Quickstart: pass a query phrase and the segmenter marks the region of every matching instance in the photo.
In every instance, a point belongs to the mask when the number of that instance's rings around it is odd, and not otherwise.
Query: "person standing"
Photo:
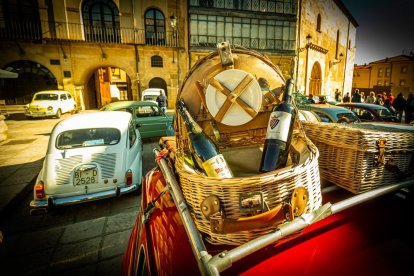
[[[390,104],[390,100],[388,97],[386,100],[385,98],[384,104],[383,106],[387,108],[391,113],[393,115],[395,115],[395,111],[394,107]]]
[[[408,124],[413,120],[414,110],[414,93],[409,93],[409,95],[407,101],[405,113],[405,123]]]
[[[392,105],[395,99],[395,98],[392,94],[392,92],[388,92],[390,93],[386,96],[390,99],[390,104]]]
[[[164,90],[160,90],[160,94],[156,99],[156,103],[157,101],[158,105],[163,113],[165,113],[166,112],[168,100],[166,96],[165,95]]]
[[[374,91],[372,91],[368,94],[370,95],[367,97],[365,102],[371,104],[375,104],[376,100]]]
[[[359,89],[356,89],[353,95],[352,94],[351,102],[361,103],[361,95]]]
[[[342,100],[342,93],[338,90],[340,89],[336,89],[335,92],[335,99],[337,102],[341,102]]]
[[[344,104],[345,103],[350,102],[350,99],[349,92],[347,92],[343,99]]]
[[[384,102],[381,94],[377,94],[376,100],[375,104],[383,106],[381,105],[384,105]]]
[[[398,122],[401,122],[403,113],[406,108],[407,102],[403,96],[402,92],[400,92],[395,99],[391,105],[394,107],[396,116],[397,116]]]

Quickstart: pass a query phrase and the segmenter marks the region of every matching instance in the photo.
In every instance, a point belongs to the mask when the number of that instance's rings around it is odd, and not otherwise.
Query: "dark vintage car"
[[[337,105],[347,108],[352,111],[359,117],[362,122],[397,122],[396,116],[391,113],[386,107],[379,105],[375,104],[361,103],[341,103]]]
[[[307,104],[309,105],[304,105],[299,108],[301,110],[311,111],[319,116],[320,121],[324,122],[333,123],[358,123],[362,121],[357,117],[355,113],[351,111],[346,108],[336,105],[326,104]]]
[[[294,216],[291,212],[301,210],[292,206],[296,201],[279,204],[282,223],[274,216],[269,217],[269,204],[274,203],[270,191],[264,189],[262,180],[269,180],[268,184],[279,185],[275,179],[299,167],[307,174],[303,182],[311,187],[317,187],[312,180],[312,170],[297,163],[287,168],[258,175],[258,169],[253,169],[254,181],[245,184],[243,175],[249,170],[247,163],[258,160],[245,145],[235,154],[226,155],[239,163],[239,174],[230,179],[199,177],[197,181],[191,176],[197,175],[195,167],[191,165],[191,158],[187,158],[180,131],[181,119],[177,113],[175,120],[177,126],[175,136],[161,138],[158,148],[153,150],[157,166],[148,172],[143,179],[140,210],[123,257],[122,275],[348,275],[411,275],[413,271],[414,249],[414,238],[411,218],[414,207],[412,186],[414,182],[413,176],[358,194],[354,194],[332,183],[321,181],[320,205],[311,211]],[[246,79],[253,83],[255,78],[245,72],[251,70],[257,77],[266,76],[275,85],[278,71],[266,59],[255,61],[263,56],[257,54],[249,56],[244,49],[233,48],[232,53],[238,54],[234,69],[229,67],[229,55],[222,55],[221,49],[195,64],[206,70],[191,70],[182,85],[179,97],[193,104],[194,110],[199,110],[201,103],[210,103],[203,98],[202,88],[196,92],[193,84],[199,78],[209,78],[205,71],[212,74],[226,70],[239,78],[236,84],[225,78],[239,94],[247,91],[248,96],[255,97],[262,93],[247,85]],[[209,135],[214,136],[214,129],[229,132],[235,130],[234,142],[239,144],[245,134],[263,134],[262,128],[259,133],[255,128],[267,125],[270,113],[257,114],[250,108],[250,114],[257,120],[230,126],[217,122],[216,126],[211,125],[221,116],[198,116],[199,122],[209,130]],[[211,86],[207,86],[206,91],[217,91],[223,102],[227,99],[222,94],[229,95],[228,109],[237,101],[237,96],[211,77]],[[253,232],[257,234],[254,238],[243,240],[239,243],[223,243],[218,240],[212,240],[211,231],[220,231],[228,227],[221,237],[237,239],[254,227]],[[249,211],[240,217],[225,217],[227,210]],[[311,196],[291,193],[294,200],[305,200]],[[204,215],[209,221],[208,227],[197,225]],[[261,192],[249,194],[249,186],[257,187]],[[223,207],[219,202],[224,199],[232,203]],[[243,182],[243,186],[232,187],[229,183]],[[240,103],[245,107],[249,98],[245,97]],[[213,191],[211,183],[221,188]],[[227,137],[217,135],[224,142]],[[217,57],[220,52],[221,68]],[[200,189],[206,196],[200,197]],[[305,161],[298,157],[295,162]],[[263,230],[270,224],[273,228]],[[303,179],[296,179],[295,185]],[[277,119],[269,122],[277,124]],[[336,162],[334,154],[331,162]],[[221,220],[212,220],[218,216]],[[240,78],[240,71],[244,77]]]
[[[172,134],[173,128],[173,115],[165,113],[159,108],[157,104],[151,101],[119,101],[108,104],[104,106],[99,110],[104,111],[126,111],[132,114],[133,119],[135,124],[139,123],[142,125],[139,129],[142,138],[159,137]]]

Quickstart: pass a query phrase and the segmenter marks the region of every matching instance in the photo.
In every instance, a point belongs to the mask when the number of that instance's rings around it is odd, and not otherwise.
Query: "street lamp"
[[[170,18],[170,24],[173,31],[172,36],[172,43],[175,48],[176,46],[176,27],[177,19],[175,15],[173,14]],[[173,61],[171,62],[175,63],[175,51],[173,51]]]
[[[336,58],[334,61],[330,61],[329,64],[331,68],[332,66],[337,64],[341,62],[343,58],[343,54],[341,52],[337,61]]]
[[[302,48],[300,48],[299,47],[298,52],[301,52],[307,49],[312,42],[312,37],[309,33],[306,37],[306,46]]]

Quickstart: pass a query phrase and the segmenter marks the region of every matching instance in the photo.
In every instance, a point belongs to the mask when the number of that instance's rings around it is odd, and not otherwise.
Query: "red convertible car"
[[[304,215],[271,233],[248,242],[240,246],[214,245],[207,243],[195,227],[176,178],[171,170],[165,157],[160,158],[159,151],[155,150],[159,166],[148,173],[142,185],[142,205],[123,258],[122,275],[131,275],[282,275],[411,275],[414,271],[412,265],[414,258],[414,239],[411,219],[414,209],[413,190],[409,187],[414,183],[414,179],[407,180],[362,194],[354,195],[336,186],[325,182],[322,191],[324,204],[316,212]]]
[[[413,183],[414,159],[412,139],[404,144],[403,151],[412,155],[410,164],[403,164],[404,171],[395,171],[400,168],[387,155],[387,165],[382,162],[388,145],[397,142],[381,140],[375,152],[378,166],[389,166],[388,175],[402,177],[397,180],[356,193],[320,179],[318,161],[319,151],[309,139],[298,139],[303,132],[298,122],[295,127],[286,167],[261,174],[258,169],[266,128],[273,128],[280,121],[272,111],[284,86],[284,80],[279,70],[263,55],[244,49],[231,49],[223,42],[217,51],[199,60],[189,72],[184,80],[177,98],[186,103],[187,108],[176,114],[174,124],[175,136],[161,138],[154,155],[157,166],[147,173],[142,182],[141,206],[123,258],[122,275],[349,275],[414,275],[414,228],[411,221],[414,210]],[[198,166],[199,156],[187,151],[192,142],[184,126],[191,126],[194,133],[204,132],[222,148],[224,157],[235,177],[208,177],[203,174],[203,167],[215,156]],[[351,161],[350,149],[358,150],[358,142],[348,146],[344,162]],[[267,79],[265,88],[255,82],[260,79]],[[339,162],[332,151],[329,156],[332,162]],[[287,100],[292,90],[286,89],[284,95]],[[365,164],[373,166],[374,160],[365,160]],[[276,199],[281,195],[286,196],[287,201]],[[294,189],[283,189],[288,182]],[[342,174],[340,166],[333,176]],[[327,143],[337,140],[334,136]],[[399,152],[392,152],[394,158]],[[341,130],[345,125],[337,125]]]

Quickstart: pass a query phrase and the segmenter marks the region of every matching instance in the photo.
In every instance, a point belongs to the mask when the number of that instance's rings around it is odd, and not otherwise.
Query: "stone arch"
[[[322,94],[321,93],[322,76],[321,71],[321,67],[319,63],[320,62],[315,62],[312,67],[310,79],[309,88],[309,94],[318,95]]]
[[[7,104],[25,104],[30,102],[32,97],[35,92],[43,90],[58,89],[58,82],[54,74],[45,66],[37,62],[26,60],[16,60],[8,64],[3,68],[19,74],[17,79],[4,79],[3,83],[0,87],[0,98],[5,99]]]
[[[162,88],[166,92],[166,96],[168,97],[167,84],[165,80],[159,77],[154,77],[156,78],[152,78],[149,82],[149,88]]]
[[[95,65],[87,69],[84,74],[83,81],[80,82],[83,83],[82,99],[86,109],[98,109],[104,105],[114,101],[127,100],[133,100],[132,85],[131,79],[128,72],[122,67],[115,65],[102,64],[100,65]],[[114,74],[118,74],[118,78],[114,78]]]

